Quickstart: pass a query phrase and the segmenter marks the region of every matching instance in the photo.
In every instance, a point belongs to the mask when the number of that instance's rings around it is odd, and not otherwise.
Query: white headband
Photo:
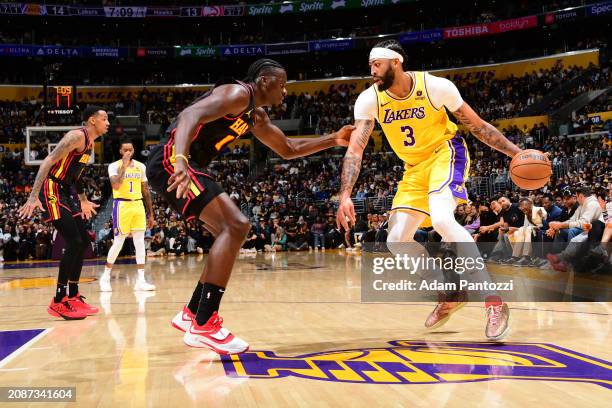
[[[403,56],[397,52],[388,48],[374,47],[371,51],[369,56],[369,60],[382,59],[398,59],[402,64],[404,61]]]

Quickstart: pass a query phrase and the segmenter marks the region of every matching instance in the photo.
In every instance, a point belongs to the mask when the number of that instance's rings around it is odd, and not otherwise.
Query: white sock
[[[144,275],[145,271],[144,268],[142,269],[138,269],[138,281],[145,281],[145,277]]]
[[[109,268],[105,266],[103,274],[101,277],[101,279],[110,279],[111,275],[112,268]]]

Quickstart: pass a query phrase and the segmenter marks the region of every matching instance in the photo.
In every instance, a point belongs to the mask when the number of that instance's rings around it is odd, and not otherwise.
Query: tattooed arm
[[[72,130],[65,134],[56,147],[43,161],[40,166],[35,179],[31,192],[27,201],[19,210],[19,214],[21,218],[25,218],[30,217],[36,208],[44,210],[42,205],[38,197],[42,186],[48,175],[49,171],[54,164],[73,150],[84,148],[84,134],[82,130]]]
[[[492,125],[481,118],[474,111],[467,103],[463,102],[459,109],[453,112],[453,114],[462,124],[466,126],[473,135],[482,142],[512,158],[521,151],[520,148],[507,139],[501,132]]]
[[[144,181],[141,184],[141,189],[144,203],[148,214],[147,219],[147,228],[152,228],[154,223],[153,212],[152,201],[150,192],[148,182]]]
[[[367,145],[374,126],[374,120],[364,120],[360,119],[355,121],[356,130],[353,130],[347,151],[343,160],[341,175],[340,203],[336,217],[336,220],[338,228],[343,227],[347,232],[351,225],[355,225],[356,218],[353,204],[351,198],[352,190],[359,176],[363,153]]]

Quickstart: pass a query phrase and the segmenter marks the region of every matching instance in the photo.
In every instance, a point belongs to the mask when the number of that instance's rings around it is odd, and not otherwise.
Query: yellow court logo
[[[221,356],[227,376],[268,379],[288,377],[337,382],[389,384],[433,384],[484,381],[504,379],[562,381],[591,383],[612,389],[612,363],[551,344],[539,343],[435,342],[400,340],[389,342],[389,346],[385,347],[322,352],[296,356],[280,356],[271,351],[250,351],[239,355]]]

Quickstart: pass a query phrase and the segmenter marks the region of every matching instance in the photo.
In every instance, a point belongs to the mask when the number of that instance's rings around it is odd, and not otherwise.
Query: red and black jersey
[[[85,166],[87,166],[93,151],[93,143],[90,142],[86,128],[80,129],[84,132],[85,142],[85,148],[81,151],[73,150],[53,165],[49,172],[49,177],[65,185],[73,185],[78,181]]]
[[[238,84],[245,87],[249,92],[250,97],[249,106],[240,114],[234,117],[230,116],[225,116],[208,123],[200,124],[196,130],[191,143],[189,153],[190,159],[197,163],[200,167],[205,168],[219,153],[224,147],[236,139],[248,132],[255,125],[254,110],[255,106],[254,101],[254,91],[252,86],[243,82],[231,79],[218,82],[215,87],[225,84]],[[172,158],[174,155],[174,136],[176,131],[177,119],[169,127],[166,132],[167,139],[162,142],[166,146],[165,150],[170,150]],[[194,101],[192,105],[209,96],[212,92],[214,87]]]

